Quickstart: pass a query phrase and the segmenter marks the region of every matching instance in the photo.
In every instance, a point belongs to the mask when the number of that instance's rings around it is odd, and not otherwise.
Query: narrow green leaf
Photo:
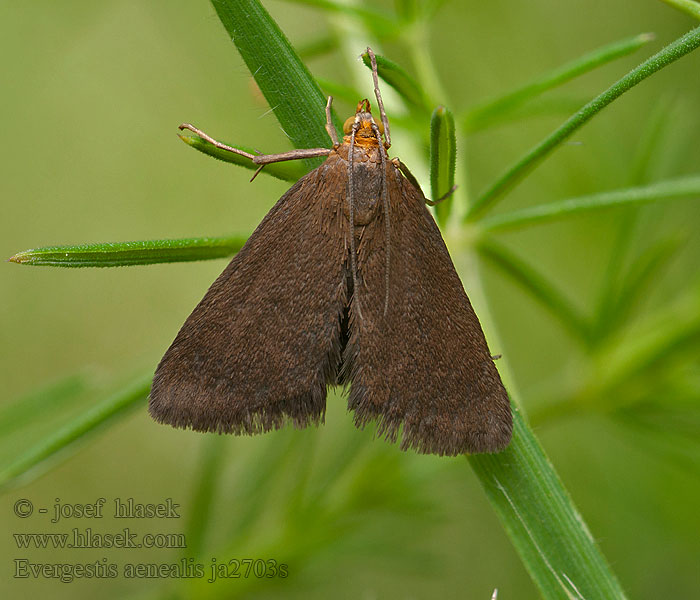
[[[699,297],[693,302],[675,306],[675,311],[668,310],[656,317],[659,321],[663,320],[664,329],[652,329],[647,333],[638,333],[634,339],[626,341],[615,346],[611,344],[606,354],[601,356],[601,370],[598,382],[601,389],[613,389],[625,383],[637,381],[646,371],[658,368],[665,363],[677,363],[680,357],[687,357],[690,350],[700,342],[700,313],[698,309],[700,305]],[[697,312],[688,312],[689,306]],[[689,356],[698,356],[696,352]]]
[[[514,426],[513,439],[509,447],[502,453],[470,455],[468,460],[481,482],[528,571],[545,598],[566,600],[597,599],[625,599],[625,594],[579,514],[544,452],[518,409],[514,405],[513,414]]]
[[[326,99],[315,81],[275,22],[257,0],[211,0],[214,8],[286,134],[296,148],[312,148],[329,147],[331,142],[325,129],[325,111]],[[321,159],[309,159],[304,161],[308,170],[321,164]],[[341,124],[334,115],[335,129],[342,130]]]
[[[454,185],[456,162],[456,140],[454,118],[451,112],[441,105],[433,113],[431,119],[430,154],[431,198],[435,203],[451,191]],[[450,214],[453,199],[451,195],[439,203],[436,208],[438,220],[441,225],[445,224]]]
[[[626,211],[617,218],[617,234],[606,267],[598,298],[593,336],[591,342],[597,343],[609,335],[611,331],[617,328],[618,324],[613,322],[612,316],[615,312],[621,274],[631,243],[635,237],[640,211]],[[629,185],[639,185],[648,182],[653,171],[653,160],[660,152],[662,135],[672,117],[670,103],[667,99],[658,102],[650,114],[640,137],[630,171]]]
[[[558,146],[599,112],[624,93],[648,77],[694,50],[700,45],[700,27],[699,26],[673,42],[627,74],[617,82],[582,108],[546,138],[517,161],[473,203],[465,219],[471,220],[491,206],[501,197],[521,180]]]
[[[624,323],[634,308],[637,302],[646,295],[645,293],[661,271],[669,262],[681,245],[678,239],[670,239],[659,243],[645,251],[632,266],[626,276],[618,296],[616,310],[619,314],[613,320]]]
[[[396,63],[380,55],[376,55],[378,75],[388,84],[398,92],[399,94],[409,105],[426,112],[430,110],[430,104],[419,83],[402,68]],[[364,52],[362,55],[362,59],[365,65],[371,69],[371,62],[368,53]]]
[[[100,404],[89,410],[16,458],[13,462],[0,471],[0,489],[7,487],[30,470],[43,464],[59,452],[80,441],[111,420],[124,415],[130,409],[136,407],[139,402],[145,402],[150,390],[152,375],[138,380],[120,392],[116,393]]]
[[[252,171],[256,171],[260,167],[247,158],[238,154],[221,149],[196,135],[184,134],[179,134],[180,139],[190,146],[203,153],[223,161],[247,168]],[[285,181],[295,182],[304,175],[306,171],[300,161],[283,161],[285,162],[272,163],[265,166],[260,173],[278,178]],[[256,150],[246,146],[236,145],[231,146],[252,154],[258,153]]]
[[[481,256],[487,259],[509,276],[541,304],[567,328],[578,340],[585,341],[588,337],[590,328],[585,317],[580,312],[554,285],[545,279],[545,277],[512,253],[493,241],[483,240],[479,244],[477,248]]]
[[[527,225],[551,221],[564,217],[586,212],[621,206],[634,205],[656,201],[669,200],[700,195],[700,176],[696,175],[654,183],[646,186],[629,188],[552,202],[548,204],[540,205],[484,219],[479,225],[485,230],[492,231],[518,228]]]
[[[636,307],[659,273],[674,255],[679,246],[678,240],[668,240],[651,247],[636,260],[623,280],[622,285],[615,289],[605,303],[601,303],[594,329],[594,337],[599,340],[604,339],[623,328],[633,314]]]
[[[8,261],[35,266],[80,267],[112,267],[142,265],[215,259],[230,256],[239,251],[247,239],[242,236],[230,237],[191,238],[172,240],[161,240],[55,246],[27,250],[14,255]]]
[[[466,131],[472,131],[483,128],[482,122],[490,122],[496,119],[501,120],[504,115],[537,95],[566,83],[612,61],[625,56],[635,51],[650,41],[654,39],[653,34],[644,33],[615,42],[597,49],[536,78],[528,83],[494,99],[488,100],[468,110],[460,120],[462,128]]]
[[[660,0],[667,4],[695,18],[700,20],[700,3],[693,0]]]
[[[672,464],[687,471],[696,477],[700,473],[700,446],[698,437],[696,433],[700,424],[696,419],[694,420],[695,430],[692,435],[686,435],[660,420],[653,422],[641,420],[636,413],[637,407],[633,407],[629,410],[619,411],[613,415],[621,428],[621,433],[631,437],[630,441],[651,453],[652,460],[657,461],[659,457]],[[687,414],[682,415],[687,418]]]
[[[650,113],[644,126],[640,133],[636,146],[628,183],[632,185],[641,185],[655,178],[649,175],[654,172],[655,162],[660,158],[664,137],[668,131],[671,124],[678,120],[674,110],[674,98],[670,94],[659,99]]]
[[[17,431],[28,426],[37,419],[44,419],[77,398],[88,389],[86,378],[83,374],[75,374],[64,378],[52,384],[35,391],[8,405],[3,406],[0,410],[0,436],[6,435],[13,431]]]
[[[569,116],[586,104],[587,100],[579,97],[569,96],[550,97],[544,96],[539,96],[528,100],[501,113],[491,113],[469,123],[463,122],[461,132],[465,134],[470,134],[532,118],[540,117]]]
[[[576,382],[580,387],[553,398],[530,416],[532,422],[538,425],[555,419],[583,413],[608,413],[645,400],[660,402],[667,408],[674,396],[671,386],[680,384],[681,378],[670,370],[681,368],[684,363],[690,363],[693,373],[697,373],[697,358],[700,348],[700,287],[696,286],[694,290],[671,303],[667,303],[635,326],[633,335],[628,331],[618,331],[616,336],[607,339],[590,357],[594,360],[588,369],[593,371],[589,377]],[[698,390],[697,384],[691,394],[697,400]],[[668,381],[663,383],[664,371]]]

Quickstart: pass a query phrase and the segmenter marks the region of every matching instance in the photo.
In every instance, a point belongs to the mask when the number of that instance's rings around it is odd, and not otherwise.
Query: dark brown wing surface
[[[378,421],[378,433],[396,441],[401,429],[401,449],[413,448],[419,452],[452,455],[468,452],[494,452],[503,449],[510,442],[512,423],[509,400],[492,359],[479,322],[469,302],[435,222],[426,208],[422,194],[389,162],[387,170],[387,182],[390,206],[390,235],[389,306],[385,316],[385,251],[384,216],[381,209],[361,233],[358,248],[358,293],[351,306],[350,338],[344,354],[346,374],[351,383],[349,408],[354,410],[356,425],[361,426],[371,420]],[[358,314],[356,303],[359,298],[362,318]]]
[[[288,420],[300,427],[321,421],[325,412],[326,383],[334,380],[341,353],[341,320],[346,299],[346,274],[345,221],[342,214],[345,180],[338,182],[327,173],[329,167],[326,163],[295,184],[275,205],[188,318],[157,368],[150,397],[149,411],[157,421],[195,430],[237,433],[257,433],[280,427]]]

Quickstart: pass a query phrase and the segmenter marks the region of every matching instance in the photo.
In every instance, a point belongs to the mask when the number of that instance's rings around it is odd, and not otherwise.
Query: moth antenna
[[[389,299],[390,269],[390,231],[389,208],[386,178],[386,159],[387,161],[386,151],[382,144],[381,138],[381,134],[378,127],[372,117],[372,129],[378,142],[381,160],[381,167],[382,171],[381,178],[382,189],[381,191],[385,221],[385,254],[386,258],[385,269],[385,292],[384,315],[385,317],[388,311]]]
[[[333,144],[334,148],[339,146],[339,141],[338,137],[337,132],[332,122],[332,118],[331,109],[333,98],[332,96],[328,96],[326,108],[326,124],[325,126],[328,134]]]
[[[384,130],[385,144],[385,148],[389,148],[391,144],[390,132],[388,119],[385,111],[379,86],[377,61],[374,53],[370,47],[367,47],[367,52],[370,58],[373,78],[375,95],[380,113],[381,120]]]
[[[359,128],[359,115],[356,115],[355,121],[352,128],[349,150],[348,171],[348,178],[349,190],[348,194],[349,208],[350,236],[351,269],[353,284],[353,292],[354,300],[357,305],[358,317],[362,320],[362,316],[359,298],[359,290],[357,273],[355,236],[354,225],[354,184],[353,171],[355,138],[357,129]]]

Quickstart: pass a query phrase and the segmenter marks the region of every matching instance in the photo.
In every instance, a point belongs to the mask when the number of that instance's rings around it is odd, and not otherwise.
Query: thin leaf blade
[[[79,373],[62,378],[58,381],[43,387],[0,409],[0,436],[6,436],[15,431],[31,426],[39,416],[43,418],[76,399],[89,388],[88,380],[83,374]]]
[[[15,254],[8,261],[26,265],[76,268],[95,267],[111,267],[143,265],[216,259],[233,255],[240,250],[247,239],[243,235],[233,237],[212,237],[106,243],[54,246],[32,249]]]
[[[506,170],[471,206],[465,218],[468,221],[473,220],[481,213],[490,207],[508,191],[520,182],[525,176],[545,159],[558,146],[599,112],[624,93],[661,69],[671,64],[700,46],[700,27],[697,27],[673,42],[632,70],[601,94],[592,100]]]
[[[542,223],[587,212],[622,206],[630,206],[659,201],[687,198],[700,195],[700,174],[655,183],[645,186],[628,188],[562,200],[483,219],[479,225],[486,231],[499,231],[518,228],[523,226]]]
[[[503,119],[506,115],[528,101],[544,92],[558,87],[599,67],[632,53],[654,39],[654,34],[644,33],[620,40],[597,49],[546,73],[536,78],[528,83],[502,95],[482,103],[468,110],[461,119],[461,126],[463,130],[469,132],[481,129],[487,124]]]
[[[86,412],[51,435],[17,457],[0,471],[0,490],[10,486],[29,471],[38,467],[47,462],[60,452],[67,449],[74,444],[84,439],[98,429],[114,419],[124,415],[129,410],[136,407],[139,401],[145,401],[150,390],[152,374],[135,381],[124,389],[114,394],[101,403]]]

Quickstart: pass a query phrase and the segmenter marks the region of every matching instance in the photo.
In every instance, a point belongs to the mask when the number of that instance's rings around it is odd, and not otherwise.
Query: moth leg
[[[430,206],[435,206],[439,204],[451,196],[457,188],[457,185],[453,185],[451,189],[449,190],[439,198],[436,200],[430,200],[426,198],[426,203]]]
[[[388,118],[387,118],[382,99],[378,79],[378,68],[375,54],[370,47],[367,47],[367,52],[369,56],[371,64],[373,77],[375,97],[376,97],[382,123],[384,130],[384,135],[385,141],[384,146],[387,150],[391,146],[391,142]]]
[[[262,170],[263,169],[265,165],[260,165],[255,171],[249,182],[252,182]]]
[[[329,155],[333,150],[328,148],[299,149],[277,154],[252,154],[231,146],[219,142],[191,124],[185,123],[179,126],[180,130],[187,129],[218,148],[227,151],[249,158],[254,163],[263,166],[267,164],[284,161],[311,158]]]
[[[333,144],[333,147],[336,148],[340,145],[338,137],[337,132],[332,122],[331,108],[333,97],[329,95],[326,107],[326,130]]]
[[[418,182],[415,177],[406,166],[397,158],[393,158],[392,162],[401,172],[417,190],[421,192],[426,203],[430,206],[434,206],[442,202],[451,196],[457,188],[459,186],[454,185],[448,192],[436,200],[430,200],[424,195]]]

